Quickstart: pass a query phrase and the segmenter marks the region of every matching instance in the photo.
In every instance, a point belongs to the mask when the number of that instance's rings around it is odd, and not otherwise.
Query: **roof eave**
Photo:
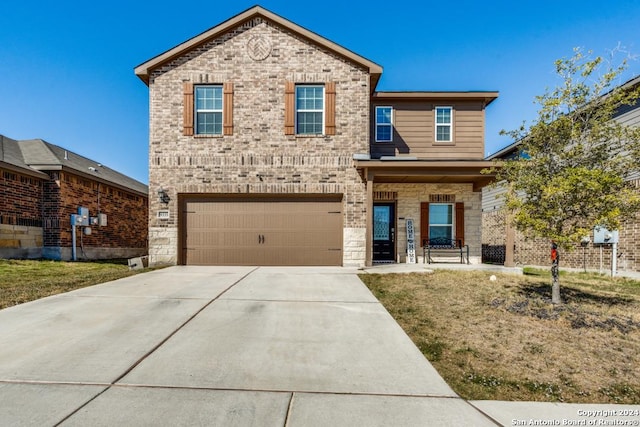
[[[45,180],[49,180],[49,176],[42,172],[34,168],[28,167],[23,167],[6,162],[0,160],[0,168],[21,174]]]
[[[383,91],[381,92],[375,92],[372,97],[372,100],[401,100],[409,101],[432,100],[482,100],[487,106],[499,97],[499,91]]]
[[[76,175],[80,176],[107,184],[116,188],[147,197],[148,193],[132,187],[118,183],[110,179],[101,177],[98,175],[88,173],[76,168],[58,164],[54,165],[46,164],[35,164],[28,166],[37,171],[69,171]],[[140,182],[141,186],[146,186],[141,183]]]
[[[434,168],[438,169],[447,168],[481,168],[494,166],[494,162],[485,160],[468,159],[460,160],[389,160],[381,160],[374,159],[370,160],[354,160],[354,163],[357,168],[404,168],[408,169],[415,168]]]

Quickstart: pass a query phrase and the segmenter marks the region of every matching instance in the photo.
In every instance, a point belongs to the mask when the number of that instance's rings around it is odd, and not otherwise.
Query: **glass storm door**
[[[373,261],[384,261],[391,262],[395,261],[395,203],[380,203],[374,204],[373,209]]]

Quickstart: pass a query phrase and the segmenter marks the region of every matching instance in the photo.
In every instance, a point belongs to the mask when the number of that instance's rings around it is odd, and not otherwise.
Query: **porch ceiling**
[[[497,164],[492,161],[463,160],[453,161],[423,160],[399,161],[369,160],[354,160],[355,166],[364,182],[371,181],[378,183],[443,183],[462,184],[466,183],[473,184],[473,191],[479,191],[495,180],[495,174],[484,174],[480,172]]]

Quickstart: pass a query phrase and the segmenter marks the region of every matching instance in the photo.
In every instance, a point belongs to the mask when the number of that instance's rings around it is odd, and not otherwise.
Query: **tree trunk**
[[[551,258],[552,262],[551,270],[552,278],[552,304],[562,304],[560,293],[559,272],[559,256],[555,242],[552,242]]]
[[[560,293],[559,272],[558,261],[552,263],[551,271],[552,275],[552,304],[562,304]]]

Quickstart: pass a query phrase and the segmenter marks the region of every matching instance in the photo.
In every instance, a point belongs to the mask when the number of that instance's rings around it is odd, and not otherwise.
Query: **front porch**
[[[469,264],[477,265],[481,264],[481,189],[493,180],[493,175],[480,173],[484,169],[491,167],[494,163],[486,161],[452,161],[420,160],[394,157],[390,159],[383,158],[379,160],[357,159],[355,165],[366,186],[366,227],[367,231],[366,242],[365,266],[407,262],[408,248],[414,247],[416,261],[422,264],[423,256],[422,247],[432,238],[442,238],[459,241],[461,245],[469,245]],[[438,260],[446,261],[449,266],[460,262],[460,258],[454,254],[446,259],[439,256]],[[411,244],[411,230],[413,230],[413,244]]]

